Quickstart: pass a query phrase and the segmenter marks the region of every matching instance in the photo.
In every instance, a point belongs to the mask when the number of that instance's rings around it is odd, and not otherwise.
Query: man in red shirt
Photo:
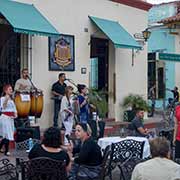
[[[175,158],[178,158],[179,160],[180,156],[180,104],[178,104],[175,109],[175,118],[174,122],[175,120],[174,133],[174,137],[173,141],[174,139],[175,149]]]

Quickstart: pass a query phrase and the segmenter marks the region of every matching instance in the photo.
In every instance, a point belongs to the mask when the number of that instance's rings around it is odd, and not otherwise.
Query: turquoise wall
[[[162,50],[163,52],[170,53],[174,53],[175,51],[175,38],[174,36],[169,34],[169,30],[164,29],[160,29],[160,30],[153,30],[150,38],[148,42],[148,52],[152,52]],[[165,77],[166,79],[165,84],[166,88],[173,89],[175,85],[175,64],[176,63],[172,62],[165,61]],[[166,101],[169,97],[173,97],[171,92],[167,91],[166,92],[165,96]],[[156,107],[161,108],[162,106],[162,100],[157,100],[156,105]]]
[[[151,30],[152,32],[151,36],[148,42],[148,52],[153,52],[161,50],[163,50],[163,52],[170,53],[174,53],[175,51],[175,38],[174,36],[169,34],[169,30],[167,29],[163,29],[164,27],[162,28],[157,28],[153,30],[154,29]],[[153,6],[149,11],[148,16],[148,20],[149,26],[154,26],[153,23],[156,23],[161,20],[165,18],[170,17],[176,14],[177,12],[177,8],[175,4],[171,3],[169,4],[164,4],[156,6]],[[166,61],[165,64],[165,78],[166,76],[165,84],[166,88],[173,89],[175,85],[175,63]],[[171,92],[167,91],[166,90],[165,96],[166,102],[169,97],[173,97],[173,95]],[[162,108],[162,106],[163,100],[157,100],[156,105],[156,107]]]

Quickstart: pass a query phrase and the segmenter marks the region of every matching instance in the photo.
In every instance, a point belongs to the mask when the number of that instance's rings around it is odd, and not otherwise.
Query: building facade
[[[173,97],[173,94],[168,90],[174,88],[175,86],[180,87],[179,70],[178,70],[180,65],[178,61],[174,59],[175,60],[167,59],[158,59],[158,53],[167,54],[174,54],[179,55],[179,30],[178,26],[172,26],[171,22],[165,23],[165,21],[172,17],[176,16],[179,12],[180,5],[179,2],[174,2],[172,3],[166,3],[158,5],[153,6],[149,11],[149,26],[151,30],[151,36],[149,40],[148,47],[149,56],[148,63],[148,89],[153,85],[151,84],[156,84],[156,95],[157,101],[156,105],[158,108],[162,108],[164,100],[166,103],[168,98]]]
[[[122,120],[122,109],[121,104],[124,97],[130,93],[138,94],[142,95],[146,100],[147,96],[147,45],[145,44],[140,51],[139,46],[133,38],[133,34],[141,32],[147,27],[148,14],[147,11],[151,6],[150,4],[143,2],[137,0],[133,2],[128,0],[115,0],[111,1],[107,0],[60,0],[55,0],[51,1],[45,0],[41,1],[37,0],[19,0],[14,2],[32,4],[51,24],[60,34],[67,35],[74,38],[74,67],[69,71],[66,69],[57,69],[50,66],[51,57],[55,57],[50,53],[51,39],[45,35],[34,32],[24,33],[21,31],[16,39],[12,43],[18,43],[18,49],[16,55],[16,71],[18,68],[18,74],[13,68],[10,72],[14,74],[14,80],[20,76],[20,68],[29,67],[33,82],[37,88],[42,90],[44,95],[44,106],[42,115],[39,121],[42,128],[52,125],[53,113],[53,102],[51,92],[51,86],[58,78],[59,72],[65,72],[68,79],[72,79],[75,84],[83,83],[90,87],[92,81],[91,77],[92,65],[92,59],[98,59],[98,64],[96,68],[98,71],[98,87],[104,88],[108,90],[109,98],[108,96],[109,111],[108,116],[117,120]],[[1,39],[8,36],[9,29],[3,25],[0,25]],[[3,56],[10,56],[9,53],[4,53]],[[117,38],[112,35],[117,32]],[[7,18],[5,13],[2,19]],[[4,31],[4,37],[1,36]],[[1,50],[3,49],[3,45],[1,45]],[[8,78],[2,82],[8,81]],[[117,29],[113,28],[118,25]],[[1,0],[0,5],[3,0]]]

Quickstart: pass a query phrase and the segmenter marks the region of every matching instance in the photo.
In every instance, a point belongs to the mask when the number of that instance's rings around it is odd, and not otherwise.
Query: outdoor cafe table
[[[145,142],[143,152],[143,159],[146,158],[148,158],[150,155],[150,147],[149,142],[147,138],[141,137],[127,136],[126,138],[116,137],[107,137],[101,138],[98,140],[98,144],[101,148],[103,151],[106,147],[107,146],[113,144],[111,143],[116,143],[121,141],[123,140],[132,139],[138,141],[143,141]]]

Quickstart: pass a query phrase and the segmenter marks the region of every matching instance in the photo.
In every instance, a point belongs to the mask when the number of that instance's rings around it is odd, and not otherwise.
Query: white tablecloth
[[[112,144],[113,143],[119,142],[123,140],[130,139],[132,139],[138,141],[145,141],[143,152],[143,158],[146,158],[150,156],[150,147],[149,142],[147,138],[141,137],[139,137],[129,136],[125,138],[115,137],[108,137],[100,138],[98,141],[98,145],[102,148],[100,149],[105,149],[106,147],[107,146]]]

